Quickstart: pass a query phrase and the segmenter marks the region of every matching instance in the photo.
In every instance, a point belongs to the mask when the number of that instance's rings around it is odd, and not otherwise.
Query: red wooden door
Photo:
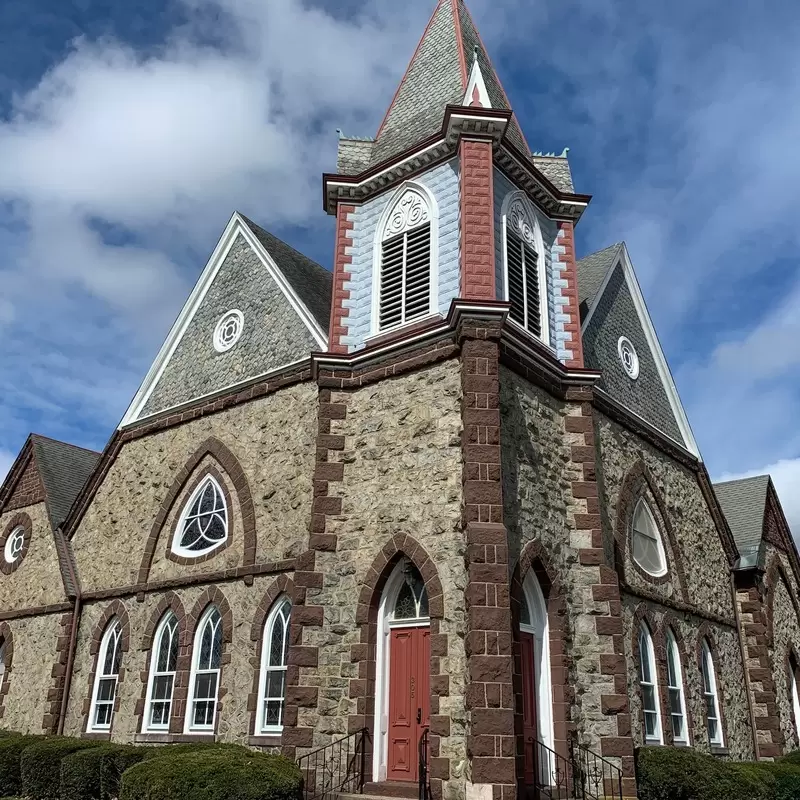
[[[535,639],[530,633],[520,632],[521,658],[522,662],[523,706],[524,764],[525,783],[533,786],[537,767],[537,746],[538,734],[536,677],[535,672]]]
[[[418,744],[423,728],[429,724],[430,674],[430,630],[428,626],[409,628],[400,628],[391,630],[389,688],[389,723],[387,779],[397,781],[416,781],[418,777]]]

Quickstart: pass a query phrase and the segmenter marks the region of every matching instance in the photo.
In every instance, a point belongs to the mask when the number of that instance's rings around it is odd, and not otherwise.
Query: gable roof
[[[737,547],[742,555],[756,551],[761,543],[763,532],[768,490],[770,479],[769,474],[718,483],[714,483],[714,489],[734,537]]]
[[[577,271],[578,289],[581,318],[585,317],[593,303],[609,271],[618,261],[622,253],[623,243],[616,243],[604,249],[591,254],[577,261]]]

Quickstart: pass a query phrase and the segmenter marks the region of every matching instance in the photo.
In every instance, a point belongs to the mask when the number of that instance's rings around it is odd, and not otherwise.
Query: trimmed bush
[[[39,741],[44,737],[38,736],[25,736],[17,734],[13,736],[0,736],[0,795],[14,796],[20,793],[21,787],[20,766],[21,754],[24,749],[35,742]]]
[[[299,797],[302,781],[300,771],[296,764],[280,756],[260,754],[237,748],[214,747],[191,752],[177,753],[166,751],[161,755],[131,767],[122,776],[119,800],[243,800],[295,800]]]
[[[118,796],[120,779],[124,770],[148,757],[150,751],[145,748],[110,743],[75,751],[61,760],[60,785],[60,800],[109,800]]]
[[[101,743],[91,740],[84,740],[65,737],[48,737],[34,743],[23,749],[21,757],[21,779],[22,795],[33,800],[55,800],[59,799],[61,764],[62,760],[76,751],[101,746]]]
[[[800,750],[795,750],[777,760],[781,763],[787,763],[796,765],[800,766]]]

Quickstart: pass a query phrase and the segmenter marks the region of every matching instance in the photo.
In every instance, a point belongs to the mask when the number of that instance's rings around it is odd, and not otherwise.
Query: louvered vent
[[[425,316],[430,312],[431,226],[429,222],[423,225],[383,241],[382,250],[380,285],[380,303],[379,318],[381,331]]]
[[[522,240],[521,236],[509,230],[507,238],[508,296],[511,307],[509,313],[512,319],[537,337],[541,337],[541,320],[538,263],[538,257],[534,249]]]

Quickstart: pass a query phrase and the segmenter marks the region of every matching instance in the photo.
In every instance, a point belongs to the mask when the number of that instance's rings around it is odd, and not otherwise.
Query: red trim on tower
[[[466,55],[463,46],[463,36],[458,9],[458,4],[459,0],[451,0],[451,9],[453,14],[454,22],[457,38],[457,46],[462,78],[462,90],[466,92],[469,78],[466,61]]]
[[[562,290],[562,296],[567,297],[569,302],[563,309],[570,315],[571,321],[565,324],[565,330],[571,333],[571,341],[566,346],[573,352],[573,358],[565,362],[568,368],[584,368],[584,362],[578,293],[577,270],[574,242],[574,227],[572,222],[558,222],[559,235],[557,241],[566,251],[559,259],[566,264],[566,268],[561,277],[566,279],[568,286]]]
[[[347,248],[352,244],[352,237],[347,235],[353,231],[354,224],[347,216],[355,212],[355,206],[340,203],[337,208],[336,247],[334,262],[333,292],[329,338],[329,351],[336,353],[347,353],[347,347],[341,341],[342,337],[347,335],[348,330],[344,323],[344,317],[348,314],[343,305],[343,299],[350,299],[350,291],[344,287],[345,283],[351,279],[351,274],[347,269],[352,262],[352,256],[347,252]]]

